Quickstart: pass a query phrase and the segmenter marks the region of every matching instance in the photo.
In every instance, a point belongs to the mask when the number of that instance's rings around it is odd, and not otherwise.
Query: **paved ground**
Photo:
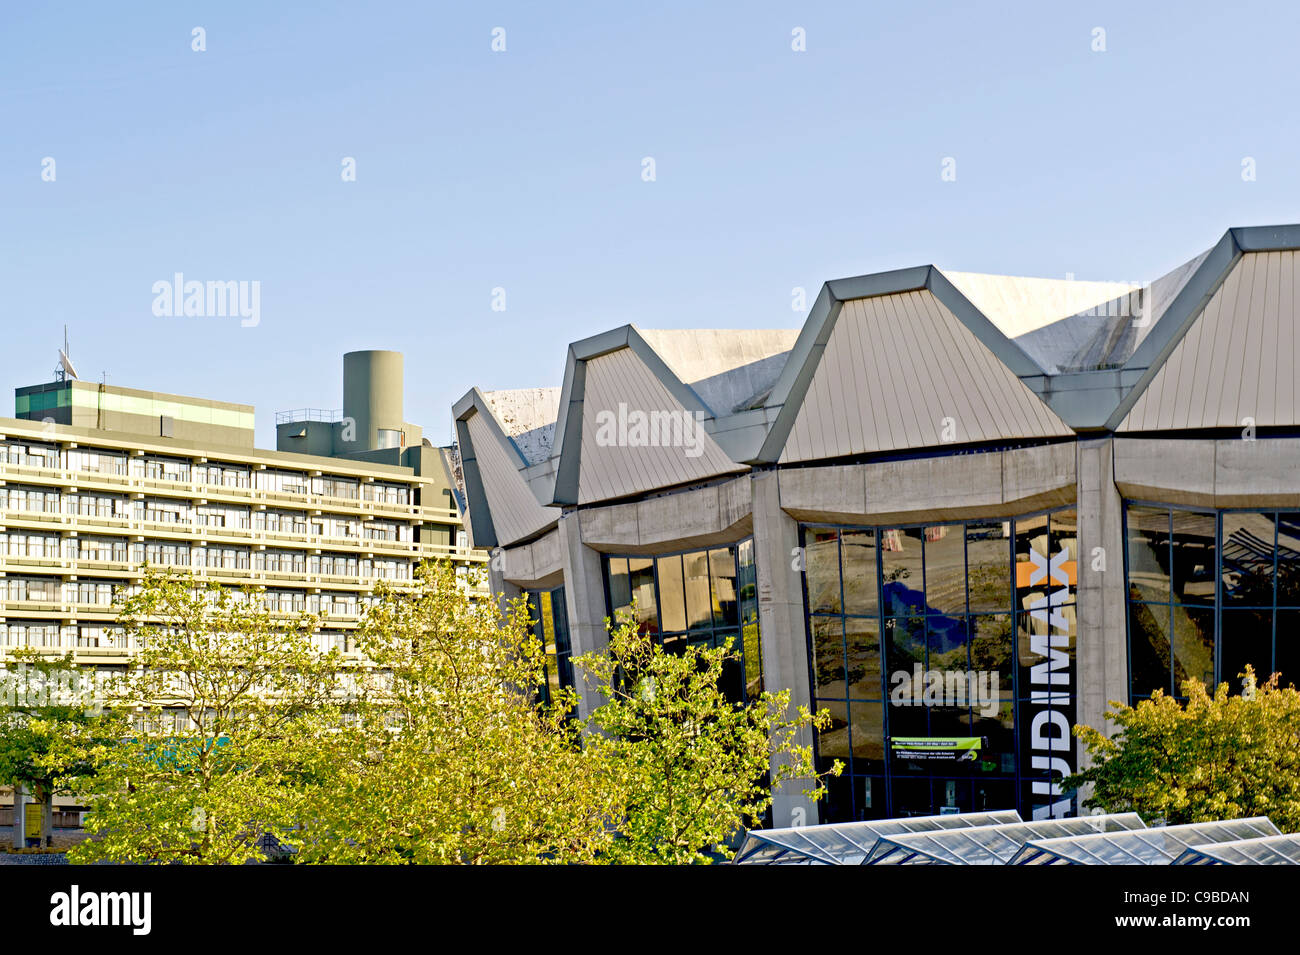
[[[67,864],[66,856],[62,853],[26,854],[18,854],[0,851],[0,865],[60,865]],[[55,829],[53,839],[54,847],[64,849],[85,839],[87,834],[81,829]],[[13,845],[12,826],[0,826],[0,845],[7,849]]]
[[[66,855],[62,853],[18,854],[0,852],[0,866],[11,865],[67,865],[68,861]]]

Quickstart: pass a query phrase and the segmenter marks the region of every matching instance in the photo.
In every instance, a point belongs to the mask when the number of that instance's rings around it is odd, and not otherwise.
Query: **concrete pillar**
[[[1079,723],[1097,728],[1114,729],[1103,719],[1110,700],[1128,701],[1127,644],[1127,591],[1124,576],[1124,543],[1122,529],[1122,499],[1113,481],[1113,439],[1107,438],[1078,442],[1078,531],[1079,553],[1077,597],[1078,613],[1076,660],[1079,692],[1076,718]],[[1086,765],[1086,753],[1079,753],[1080,768]]]
[[[800,572],[794,568],[794,554],[798,544],[798,524],[780,508],[779,479],[777,471],[763,471],[752,474],[752,503],[760,633],[763,656],[764,688],[773,692],[789,689],[792,710],[801,706],[811,707],[804,605]],[[779,828],[802,824],[815,824],[818,820],[817,805],[801,792],[810,786],[808,779],[786,782],[773,793],[773,825]],[[812,746],[812,733],[805,729],[796,740],[801,745]]]
[[[498,606],[502,619],[506,618],[510,602],[520,597],[523,592],[520,587],[505,580],[501,566],[501,562],[503,554],[499,548],[495,548],[491,553],[488,565],[488,583],[489,589]]]
[[[582,544],[579,515],[576,510],[565,510],[558,523],[567,612],[573,657],[602,650],[608,646],[608,633],[605,623],[607,613],[600,553]],[[604,702],[597,688],[580,670],[575,670],[576,688],[581,697],[577,716],[584,720]]]
[[[26,787],[20,783],[13,786],[14,797],[13,822],[13,845],[15,849],[25,849],[26,797]]]

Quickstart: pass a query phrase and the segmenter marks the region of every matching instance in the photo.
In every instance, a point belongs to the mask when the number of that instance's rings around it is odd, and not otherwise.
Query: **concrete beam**
[[[1125,498],[1156,501],[1173,505],[1215,508],[1238,507],[1300,507],[1300,488],[1294,476],[1300,471],[1300,438],[1231,439],[1114,438],[1115,483]]]
[[[1007,517],[1072,503],[1076,498],[1076,470],[1074,442],[1058,443],[1014,450],[898,460],[828,467],[790,468],[779,470],[782,508],[792,517],[802,522],[859,524],[910,523],[947,520]]]
[[[750,479],[745,475],[718,483],[621,504],[586,508],[578,512],[583,544],[602,553],[635,554],[653,554],[735,542],[752,534]]]

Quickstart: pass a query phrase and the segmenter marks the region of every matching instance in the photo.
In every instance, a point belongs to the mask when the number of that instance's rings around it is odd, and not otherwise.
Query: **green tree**
[[[0,784],[16,787],[21,786],[30,789],[41,814],[41,839],[47,842],[52,835],[54,797],[73,794],[67,783],[69,777],[88,774],[92,770],[85,758],[86,749],[92,743],[102,721],[93,701],[93,687],[84,683],[84,672],[74,664],[71,654],[52,659],[31,648],[17,648],[9,652],[9,659],[0,665]],[[15,845],[20,844],[24,834],[15,831]]]
[[[810,748],[795,742],[802,729],[829,725],[829,711],[812,715],[803,707],[790,715],[789,690],[764,694],[748,705],[730,701],[719,686],[725,660],[735,659],[730,646],[690,649],[678,654],[664,649],[653,637],[640,634],[630,613],[611,626],[608,651],[581,656],[574,661],[597,686],[605,702],[590,717],[587,747],[615,768],[625,799],[624,815],[618,821],[619,838],[606,849],[604,861],[619,863],[709,863],[726,851],[725,843],[743,827],[759,820],[771,803],[771,789],[793,779],[809,779],[811,798],[821,795]]]
[[[1145,820],[1164,819],[1169,825],[1260,815],[1268,816],[1283,832],[1300,831],[1300,694],[1293,687],[1279,688],[1276,676],[1259,686],[1251,668],[1246,668],[1243,694],[1230,696],[1226,682],[1211,697],[1202,681],[1191,678],[1183,683],[1186,705],[1160,692],[1132,707],[1113,702],[1107,715],[1120,729],[1110,737],[1091,727],[1079,725],[1074,731],[1093,759],[1091,767],[1064,780],[1067,789],[1090,784],[1095,788],[1084,805],[1108,811],[1137,811]]]
[[[129,671],[106,689],[106,701],[116,718],[115,738],[90,748],[95,774],[75,781],[91,798],[87,827],[92,837],[69,852],[76,864],[100,860],[236,864],[265,857],[258,841],[267,835],[287,836],[300,818],[303,790],[318,767],[311,758],[339,721],[340,657],[336,650],[322,653],[314,642],[317,618],[304,614],[286,618],[264,609],[261,589],[234,590],[147,568],[141,590],[124,601],[119,618],[138,652]]]
[[[327,775],[313,789],[300,844],[299,861],[341,863],[488,863],[591,862],[612,840],[608,822],[618,817],[622,797],[602,751],[583,746],[568,716],[577,701],[571,690],[556,694],[551,706],[540,705],[536,690],[543,678],[543,649],[533,634],[525,600],[509,603],[504,620],[497,604],[472,597],[447,561],[419,567],[416,593],[381,586],[358,634],[358,648],[371,666],[358,676],[358,719],[330,739],[318,762]]]

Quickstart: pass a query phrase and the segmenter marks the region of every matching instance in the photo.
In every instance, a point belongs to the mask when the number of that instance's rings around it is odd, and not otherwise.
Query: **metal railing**
[[[334,423],[342,420],[343,414],[341,409],[300,408],[286,411],[276,411],[276,425],[293,423],[301,421],[313,421],[329,423]]]

